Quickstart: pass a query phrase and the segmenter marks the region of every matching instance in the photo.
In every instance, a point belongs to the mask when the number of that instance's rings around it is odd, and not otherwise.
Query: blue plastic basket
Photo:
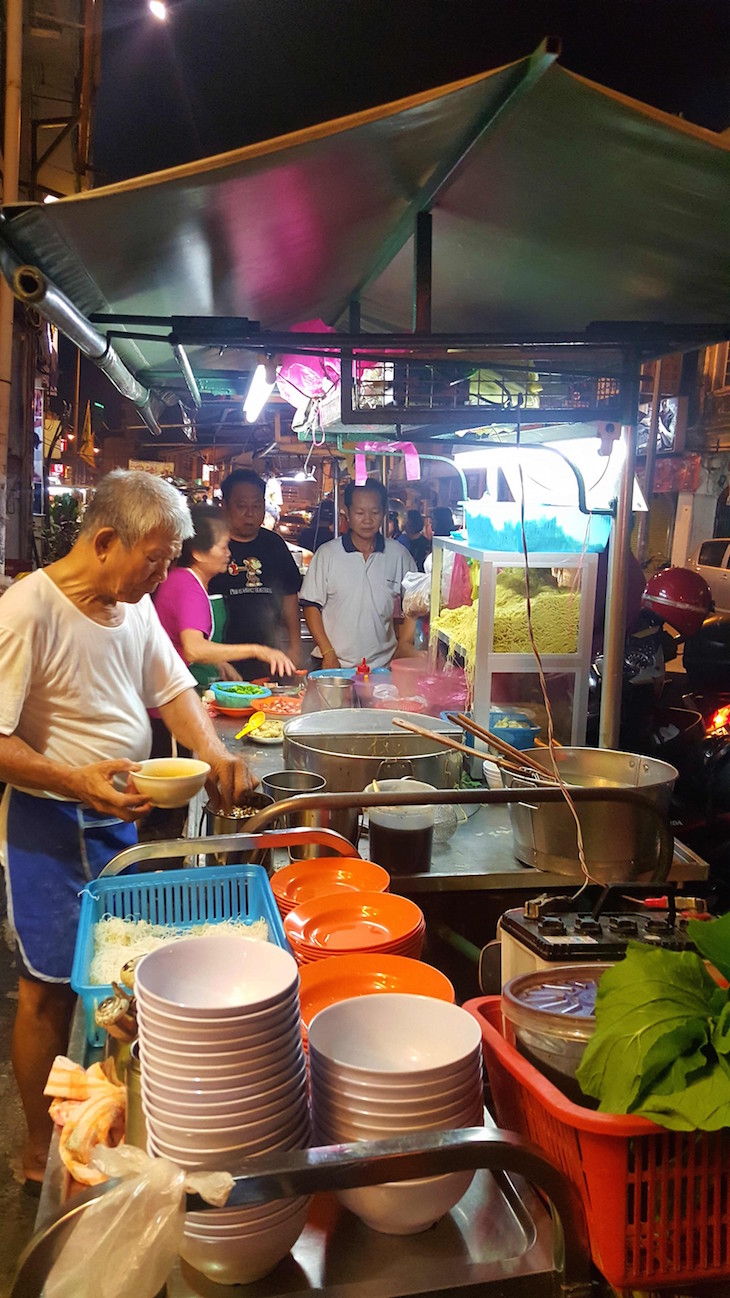
[[[94,928],[103,916],[143,919],[153,924],[164,924],[183,931],[200,923],[239,919],[249,923],[263,918],[267,921],[270,941],[290,951],[266,871],[261,865],[242,865],[162,871],[151,874],[101,878],[87,885],[81,895],[81,910],[70,984],[83,1001],[88,1042],[97,1046],[103,1044],[105,1033],[96,1026],[94,1015],[96,1006],[114,993],[111,985],[92,985],[88,978],[94,951]]]

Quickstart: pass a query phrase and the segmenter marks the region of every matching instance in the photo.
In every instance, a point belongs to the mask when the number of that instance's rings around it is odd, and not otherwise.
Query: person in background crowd
[[[79,536],[68,555],[16,583],[0,598],[0,779],[6,783],[2,806],[2,855],[21,972],[11,1058],[29,1130],[22,1165],[28,1185],[42,1181],[52,1127],[43,1090],[54,1056],[65,1053],[74,999],[69,982],[80,909],[79,892],[117,853],[137,841],[135,822],[151,808],[127,778],[149,754],[151,737],[148,709],[155,707],[174,738],[211,766],[207,792],[215,805],[227,809],[241,801],[254,782],[245,763],[225,750],[196,692],[194,680],[161,627],[150,598],[193,529],[187,504],[173,486],[145,472],[116,470],[100,481],[85,514]],[[114,776],[127,782],[123,792]]]
[[[424,518],[418,510],[407,510],[405,531],[397,539],[407,549],[414,559],[418,570],[422,572],[425,559],[431,548],[430,542],[424,534]]]
[[[285,649],[294,664],[298,664],[301,650],[298,594],[301,584],[300,573],[283,538],[263,527],[265,508],[265,483],[253,470],[240,469],[227,476],[222,485],[225,518],[230,531],[230,558],[225,572],[213,577],[209,583],[209,593],[223,595],[227,617],[225,634],[228,642],[252,642],[274,649]],[[261,663],[256,657],[249,655],[234,660],[233,665],[245,681],[261,676]]]
[[[449,536],[454,528],[453,516],[450,508],[443,506],[434,506],[431,511],[428,521],[430,528],[431,536]]]
[[[454,526],[451,508],[436,505],[432,509],[426,525],[432,536],[450,536]],[[442,607],[446,605],[448,600],[455,556],[454,552],[444,551],[442,560],[441,603]],[[424,560],[423,571],[430,576],[433,562],[433,554],[431,550]]]
[[[399,540],[402,534],[399,515],[397,511],[389,511],[387,517],[387,525],[386,534],[388,539]]]
[[[301,545],[311,552],[315,552],[320,546],[334,539],[334,506],[331,500],[323,500],[315,512],[309,525],[302,530],[299,539]]]
[[[229,531],[226,519],[220,511],[208,506],[196,506],[190,510],[194,533],[183,542],[180,558],[154,596],[154,603],[159,618],[179,655],[190,668],[201,686],[206,687],[213,680],[240,680],[239,674],[232,665],[232,660],[254,658],[273,675],[290,675],[294,669],[291,659],[280,650],[256,643],[229,644],[220,642],[220,631],[214,634],[214,618],[208,588],[212,579],[226,571],[230,562]]]
[[[399,647],[394,623],[400,615],[400,590],[404,573],[415,570],[415,563],[404,547],[383,537],[381,530],[387,507],[387,495],[381,483],[369,479],[364,485],[347,484],[344,495],[349,529],[343,536],[324,545],[314,555],[302,587],[302,603],[308,628],[316,643],[315,655],[324,669],[356,666],[364,657],[371,667],[387,666]]]

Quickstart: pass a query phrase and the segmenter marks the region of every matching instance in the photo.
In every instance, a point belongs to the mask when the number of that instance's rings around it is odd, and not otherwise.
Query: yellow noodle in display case
[[[541,654],[573,654],[577,653],[580,612],[580,592],[567,589],[560,589],[549,571],[544,575],[538,571],[531,574],[531,616],[536,645]],[[516,569],[504,569],[497,576],[494,619],[493,653],[532,653],[527,621],[526,602],[524,594],[524,573]],[[476,599],[472,604],[442,611],[432,622],[433,630],[443,633],[449,641],[449,656],[463,652],[468,675],[473,675],[476,655],[478,604]]]

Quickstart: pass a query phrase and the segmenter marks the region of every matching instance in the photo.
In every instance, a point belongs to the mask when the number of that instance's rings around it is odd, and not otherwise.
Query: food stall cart
[[[643,359],[727,338],[726,142],[585,83],[556,66],[557,47],[547,42],[531,58],[468,81],[281,140],[159,176],[70,197],[48,207],[25,204],[5,209],[0,224],[0,263],[18,298],[65,331],[135,404],[152,435],[158,435],[167,392],[176,389],[189,425],[202,399],[196,376],[205,366],[250,372],[253,363],[285,354],[329,354],[342,365],[340,420],[345,431],[374,427],[398,438],[418,427],[437,438],[459,434],[490,440],[525,435],[526,411],[549,427],[569,421],[622,429],[623,466],[612,538],[602,744],[612,746],[617,736],[639,366]],[[489,895],[489,878],[529,879],[529,890],[545,882],[498,855],[497,845],[507,832],[494,819],[474,832],[478,853],[453,851],[428,879],[434,897],[459,879]],[[424,1292],[437,1261],[412,1266],[410,1289],[399,1260],[373,1251],[369,1234],[359,1254],[376,1263],[361,1293]],[[339,324],[349,314],[350,333],[282,333],[280,323],[314,316]],[[454,1256],[464,1257],[464,1235],[457,1230],[451,1253],[434,1234],[434,1252],[447,1259],[444,1288],[453,1293]],[[283,1283],[289,1293],[310,1289],[329,1279],[322,1268],[301,1283],[297,1272]],[[285,201],[272,213],[272,173],[286,169]],[[504,1254],[491,1271],[494,1293],[509,1292]],[[508,1203],[506,1213],[530,1241],[540,1236]],[[485,392],[472,391],[469,380],[477,369],[492,371]],[[535,1296],[536,1281],[516,1273],[511,1289]],[[584,1293],[580,1266],[565,1277],[569,1293]],[[299,255],[282,267],[281,250],[290,231]],[[417,266],[412,334],[407,270]],[[332,1293],[347,1294],[344,1269],[333,1268]],[[693,204],[676,207],[677,185],[693,194]],[[212,229],[216,231],[216,257],[202,256]],[[581,1234],[566,1227],[567,1258]],[[432,233],[441,274],[431,277]],[[488,1277],[466,1275],[464,1291]],[[658,300],[668,325],[655,325]],[[663,251],[647,268],[647,248]],[[493,400],[494,370],[503,399]],[[506,1252],[521,1253],[513,1234]],[[534,388],[544,386],[536,414]],[[607,156],[608,123],[615,146]],[[496,805],[477,814],[498,816]],[[373,373],[381,377],[373,399]]]

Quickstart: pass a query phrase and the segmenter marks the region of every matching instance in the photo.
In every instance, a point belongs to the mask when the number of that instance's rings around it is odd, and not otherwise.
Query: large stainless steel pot
[[[461,757],[434,742],[395,728],[391,721],[399,712],[373,709],[342,709],[318,712],[294,718],[285,724],[283,756],[285,767],[311,771],[324,777],[330,792],[360,792],[375,779],[410,776],[439,788],[454,788],[458,783],[461,770]],[[358,810],[354,808],[332,812],[331,827],[356,844],[358,828]],[[437,718],[419,715],[418,723],[422,728],[460,738],[461,730]]]
[[[583,803],[576,806],[581,826],[587,866],[593,876],[601,882],[621,882],[653,879],[657,856],[657,832],[641,808],[634,809],[627,803]],[[535,785],[529,779],[503,771],[505,787],[526,789],[525,802],[510,805],[515,855],[521,861],[538,869],[577,878],[582,878],[577,849],[576,826],[569,808],[563,805],[530,803],[529,789]],[[603,749],[565,747],[554,750],[559,769],[568,786],[604,788],[635,788],[652,801],[666,816],[678,771],[668,763],[644,756]],[[552,773],[552,767],[547,748],[529,749],[529,756]]]

